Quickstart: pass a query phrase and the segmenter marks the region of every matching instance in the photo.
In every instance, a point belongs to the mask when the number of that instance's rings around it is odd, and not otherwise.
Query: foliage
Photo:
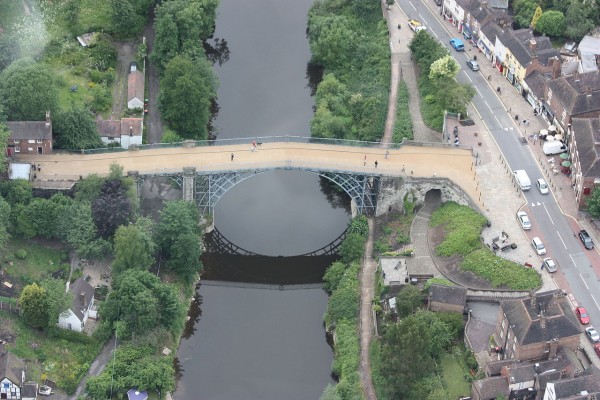
[[[355,233],[360,235],[364,237],[367,237],[369,233],[368,218],[364,215],[359,215],[359,216],[351,220],[348,226],[348,233]]]
[[[72,106],[70,109],[59,113],[54,120],[53,131],[56,135],[57,146],[66,149],[88,149],[101,147],[101,142],[98,133],[94,115],[88,110],[82,107]]]
[[[109,36],[105,34],[98,34],[95,39],[94,43],[89,48],[89,67],[101,71],[113,71],[116,66],[118,54]],[[111,78],[105,78],[104,80],[113,79]]]
[[[394,143],[400,143],[405,139],[412,140],[414,139],[412,122],[409,108],[410,98],[406,82],[402,80],[398,86],[398,91],[395,123],[392,141]]]
[[[432,284],[447,286],[456,286],[454,283],[444,278],[432,278],[428,279],[424,286],[423,290],[428,290]]]
[[[129,0],[111,0],[111,10],[112,30],[116,33],[124,36],[128,36],[139,30],[143,23],[143,18],[135,13],[135,11]]]
[[[596,25],[594,21],[594,12],[596,15],[600,14],[600,3],[597,4],[595,10],[590,3],[583,0],[572,0],[566,11],[565,18],[565,35],[576,41],[580,41],[584,36],[593,30]]]
[[[529,28],[532,21],[538,5],[535,0],[515,0],[513,6],[515,17],[515,22],[519,28]]]
[[[98,237],[97,229],[94,223],[92,216],[91,204],[87,201],[81,201],[73,204],[70,208],[69,212],[64,220],[64,229],[66,241],[76,252],[80,257],[90,259],[98,258],[106,254],[110,248],[110,244],[104,240]]]
[[[588,212],[592,217],[597,219],[600,218],[600,187],[596,186],[593,190],[590,196],[587,197],[586,202]]]
[[[337,287],[331,294],[329,298],[327,311],[325,317],[327,324],[331,325],[343,320],[355,321],[357,319],[359,308],[360,290],[357,277],[360,267],[360,263],[354,262],[348,268]]]
[[[319,400],[342,400],[341,396],[338,393],[336,387],[330,384],[328,384],[325,388]]]
[[[419,288],[413,285],[407,285],[400,291],[396,298],[397,299],[396,306],[397,311],[400,318],[404,318],[414,313],[423,303],[424,295]]]
[[[366,242],[366,237],[356,233],[349,233],[343,241],[341,245],[339,253],[341,257],[343,262],[348,263],[356,260],[360,260],[364,252],[364,246]]]
[[[100,195],[92,204],[92,216],[98,232],[105,239],[111,238],[119,226],[129,223],[133,217],[131,200],[127,197],[127,188],[121,179],[108,179],[102,187]]]
[[[23,260],[27,257],[27,251],[23,249],[18,249],[15,253],[16,258]]]
[[[163,134],[161,138],[161,143],[178,143],[183,141],[183,139],[172,130],[167,128],[165,128]]]
[[[347,271],[347,267],[346,264],[340,261],[336,261],[329,266],[326,271],[323,278],[323,286],[326,291],[330,294],[334,292],[345,275]]]
[[[103,186],[105,182],[105,179],[96,174],[91,174],[86,177],[78,181],[77,186],[76,184],[75,200],[80,201],[86,201],[91,203],[99,197]]]
[[[176,237],[173,245],[170,250],[170,258],[167,263],[168,267],[176,272],[186,283],[191,283],[201,270],[202,266],[200,259],[202,252],[199,235],[191,232],[186,233],[183,233]]]
[[[47,316],[47,327],[52,328],[59,321],[59,317],[65,313],[71,306],[73,299],[72,292],[65,291],[65,284],[63,281],[56,279],[50,278],[42,281],[41,286],[45,291],[45,304],[44,309]]]
[[[14,206],[19,204],[27,205],[31,201],[33,197],[33,193],[31,184],[28,180],[20,179],[0,181],[0,195],[8,202],[10,206]]]
[[[134,269],[148,270],[154,261],[153,254],[156,246],[153,241],[152,235],[139,228],[135,225],[122,225],[116,229],[114,240],[115,258],[112,266],[114,274],[118,274],[129,269]]]
[[[341,15],[320,15],[312,13],[309,16],[308,27],[309,25],[308,33],[312,57],[312,62],[322,65],[326,68],[339,63],[344,64],[348,61],[347,57],[353,52],[354,42],[354,37],[352,25],[352,21],[345,16]]]
[[[19,304],[24,320],[30,326],[34,328],[43,328],[47,327],[48,319],[48,315],[45,308],[46,302],[46,290],[35,283],[23,287],[19,299]]]
[[[210,108],[212,99],[216,96],[218,82],[211,65],[205,58],[194,60],[184,56],[176,56],[167,63],[161,83],[161,88],[159,98],[159,108],[164,119],[181,137],[188,139],[206,139],[208,132],[208,124],[210,117]]]
[[[536,31],[546,35],[557,37],[563,35],[566,27],[565,22],[565,17],[563,13],[559,11],[552,10],[548,10],[543,13],[537,22],[535,29]]]
[[[538,22],[543,13],[542,14],[542,9],[539,5],[536,9],[531,21],[531,26],[535,29]]]
[[[497,256],[488,249],[484,248],[469,253],[459,265],[460,270],[469,271],[487,280],[495,287],[505,287],[515,290],[526,290],[539,288],[541,284],[541,278],[535,269],[525,267],[512,261]]]
[[[7,163],[5,162],[6,158],[7,150],[7,146],[8,140],[10,136],[10,132],[7,127],[5,123],[3,123],[0,118],[0,173],[5,172],[7,168]],[[0,51],[1,54],[1,48]]]
[[[35,121],[44,120],[46,111],[53,113],[57,110],[58,104],[57,100],[58,96],[58,90],[55,80],[48,67],[42,64],[38,64],[29,59],[23,59],[14,62],[0,74],[0,103],[4,106],[9,120],[18,121]]]
[[[167,257],[171,257],[171,252],[179,235],[191,233],[196,235],[200,234],[198,224],[199,218],[198,211],[194,204],[186,201],[167,201],[160,213],[159,221],[156,228],[156,242],[159,247]]]
[[[434,227],[442,225],[446,234],[443,242],[436,247],[436,254],[447,257],[455,254],[466,255],[476,249],[481,247],[480,237],[480,232],[487,222],[486,218],[472,209],[466,206],[462,206],[454,202],[446,202],[437,210],[432,215],[430,221],[430,225]]]
[[[357,400],[362,399],[362,394],[358,372],[359,366],[360,354],[359,339],[355,323],[350,321],[342,321],[336,325],[336,335],[335,358],[333,363],[332,370],[339,376],[339,380],[336,386],[336,390],[343,400]]]
[[[369,356],[371,365],[371,373],[373,384],[375,390],[376,398],[380,400],[390,400],[386,395],[385,390],[386,381],[381,371],[383,363],[386,362],[382,358],[382,345],[380,339],[375,338],[370,344],[369,352]]]
[[[439,80],[454,79],[460,70],[460,67],[456,61],[450,54],[445,56],[438,59],[431,64],[429,74],[429,79],[435,80]]]
[[[0,195],[0,255],[6,254],[6,248],[10,235],[8,232],[7,228],[10,221],[11,207],[5,199]]]

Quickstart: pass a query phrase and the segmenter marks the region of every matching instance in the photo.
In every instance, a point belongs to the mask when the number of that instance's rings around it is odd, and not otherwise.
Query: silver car
[[[516,215],[518,221],[520,225],[523,230],[530,230],[531,228],[531,223],[526,212],[522,211],[518,211]]]
[[[545,255],[546,253],[546,249],[539,237],[534,237],[531,242],[531,245],[538,255]]]
[[[548,272],[552,273],[556,272],[558,267],[557,265],[552,258],[544,258],[543,260],[542,267],[548,271]]]
[[[599,342],[600,340],[600,336],[596,330],[592,327],[591,326],[585,329],[586,334],[590,340],[594,343]]]
[[[480,69],[479,66],[478,62],[473,60],[468,60],[466,63],[469,68],[473,71],[477,71]]]

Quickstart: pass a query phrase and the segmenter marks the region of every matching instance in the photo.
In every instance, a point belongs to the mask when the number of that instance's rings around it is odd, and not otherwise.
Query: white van
[[[527,174],[525,170],[515,170],[514,173],[515,178],[518,184],[523,191],[525,191],[530,190],[531,186],[531,181]]]
[[[562,142],[558,141],[546,141],[543,145],[543,151],[545,155],[553,155],[562,153],[566,151],[567,149],[565,145]]]

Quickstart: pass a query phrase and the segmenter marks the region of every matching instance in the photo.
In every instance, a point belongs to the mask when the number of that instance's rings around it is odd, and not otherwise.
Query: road
[[[466,52],[456,52],[449,44],[449,39],[461,35],[455,32],[450,33],[432,10],[435,6],[431,0],[422,0],[431,2],[431,7],[419,0],[397,0],[398,6],[403,9],[407,16],[424,22],[431,34],[447,47],[462,69],[457,78],[460,83],[472,83],[476,90],[472,103],[486,125],[511,169],[513,170],[524,169],[533,182],[532,189],[523,193],[529,207],[530,218],[541,239],[548,250],[547,256],[553,257],[565,274],[572,293],[580,304],[585,305],[593,322],[600,324],[600,285],[597,275],[592,266],[594,262],[600,259],[596,250],[590,251],[584,249],[575,232],[576,227],[571,224],[568,217],[563,214],[553,194],[543,195],[535,188],[535,181],[544,176],[538,163],[528,144],[521,141],[521,134],[516,125],[514,115],[518,113],[517,107],[523,109],[530,106],[525,100],[513,106],[515,110],[507,109],[497,96],[495,89],[485,76],[478,72],[474,72],[465,67],[468,56]],[[492,79],[505,79],[497,75]],[[471,45],[464,40],[466,48]]]

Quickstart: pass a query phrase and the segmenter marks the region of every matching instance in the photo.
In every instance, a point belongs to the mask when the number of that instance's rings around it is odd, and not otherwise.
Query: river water
[[[349,216],[345,208],[332,206],[322,192],[318,176],[302,172],[280,171],[263,174],[238,184],[223,196],[216,207],[214,217],[216,227],[229,241],[260,256],[245,257],[210,254],[204,255],[204,284],[200,284],[178,352],[179,377],[175,396],[176,400],[268,400],[272,399],[305,400],[318,399],[324,387],[331,382],[332,351],[327,343],[322,321],[327,304],[327,294],[318,287],[325,269],[332,261],[331,257],[290,257],[314,251],[335,240],[346,228]],[[229,50],[229,59],[214,67],[221,84],[218,93],[218,114],[213,123],[219,139],[248,137],[248,152],[255,137],[282,135],[309,136],[314,101],[309,84],[316,77],[307,75],[307,64],[310,58],[306,29],[307,13],[313,1],[222,0],[218,12],[215,35]],[[216,284],[211,280],[228,281]]]

